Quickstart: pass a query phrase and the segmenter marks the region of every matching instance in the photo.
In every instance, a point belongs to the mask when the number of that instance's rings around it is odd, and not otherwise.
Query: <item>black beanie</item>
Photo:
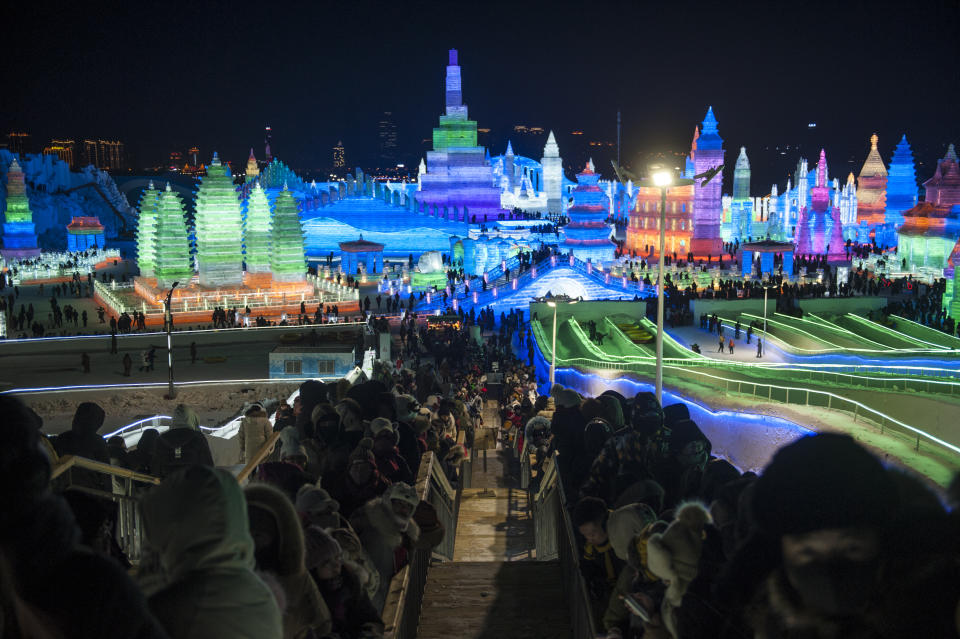
[[[847,435],[828,433],[807,436],[779,450],[756,483],[752,503],[753,515],[760,530],[775,537],[824,529],[858,526],[879,526],[889,519],[897,506],[896,489],[887,471],[875,457]]]
[[[72,430],[86,434],[94,434],[102,427],[105,417],[105,412],[99,405],[93,402],[83,402],[77,407],[72,424]]]

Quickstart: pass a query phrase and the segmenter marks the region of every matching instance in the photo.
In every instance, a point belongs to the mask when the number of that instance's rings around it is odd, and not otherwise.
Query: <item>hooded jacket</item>
[[[144,497],[141,504],[145,539],[157,553],[166,586],[149,598],[150,608],[172,637],[179,639],[212,639],[221,638],[280,639],[283,635],[280,610],[271,591],[254,572],[254,545],[249,530],[246,502],[237,481],[225,471],[202,466],[193,466],[174,473]]]
[[[272,514],[278,532],[277,553],[274,577],[283,589],[287,604],[283,614],[283,635],[285,639],[290,639],[308,636],[311,629],[318,636],[324,636],[331,631],[331,615],[306,567],[305,560],[306,551],[301,522],[293,505],[284,493],[268,484],[254,483],[244,489],[248,508],[260,508]]]
[[[73,455],[108,464],[110,463],[110,457],[104,439],[97,433],[105,421],[105,412],[98,404],[91,402],[83,402],[77,408],[73,418],[71,430],[56,437],[53,443],[58,456]],[[75,468],[70,471],[72,484],[81,486],[109,491],[111,483],[108,476],[88,470]]]
[[[273,429],[266,412],[261,409],[248,414],[242,419],[238,434],[238,441],[245,463],[251,460],[263,446],[273,433]]]
[[[199,418],[191,408],[182,404],[176,407],[169,430],[161,434],[154,449],[150,464],[151,471],[161,477],[166,477],[181,468],[197,464],[213,467],[214,463],[209,444],[199,428]]]

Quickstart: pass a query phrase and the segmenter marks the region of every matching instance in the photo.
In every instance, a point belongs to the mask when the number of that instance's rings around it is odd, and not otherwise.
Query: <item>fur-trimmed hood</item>
[[[394,515],[389,501],[381,497],[367,502],[354,517],[363,519],[376,533],[386,547],[395,548],[402,544],[404,534],[414,543],[419,537],[420,530],[412,516],[403,530]]]
[[[279,534],[278,551],[278,575],[283,576],[304,571],[305,553],[304,537],[300,521],[294,506],[283,492],[266,483],[251,483],[244,490],[248,508],[258,507],[270,513],[275,520]]]

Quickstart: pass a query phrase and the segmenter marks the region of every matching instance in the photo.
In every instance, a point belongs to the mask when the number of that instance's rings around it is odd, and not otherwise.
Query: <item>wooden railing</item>
[[[275,431],[270,436],[253,457],[253,458],[247,461],[244,467],[237,476],[238,482],[242,483],[247,480],[250,475],[273,451],[280,436],[280,431]]]
[[[127,479],[141,483],[156,484],[160,483],[160,478],[130,470],[125,468],[73,455],[65,455],[59,459],[59,463],[54,467],[51,473],[51,479],[55,479],[73,468],[82,468],[114,477]]]
[[[416,637],[424,590],[431,561],[435,554],[441,559],[452,559],[455,540],[458,505],[455,493],[443,471],[442,464],[431,451],[422,456],[415,489],[421,501],[426,501],[433,505],[445,530],[444,539],[436,549],[415,548],[411,554],[411,561],[393,577],[381,617],[385,625],[384,639],[412,639]]]
[[[545,461],[542,480],[533,501],[534,529],[537,561],[558,560],[561,568],[565,598],[571,619],[571,636],[580,639],[592,639],[596,636],[592,609],[586,587],[579,565],[579,549],[567,507],[557,468],[555,451],[553,458]]]

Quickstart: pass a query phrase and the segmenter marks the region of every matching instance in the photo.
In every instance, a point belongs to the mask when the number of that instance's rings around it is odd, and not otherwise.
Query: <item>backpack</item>
[[[151,462],[150,467],[154,474],[163,479],[179,469],[195,465],[214,466],[212,455],[206,438],[200,432],[186,428],[177,428],[165,432],[158,438]]]

